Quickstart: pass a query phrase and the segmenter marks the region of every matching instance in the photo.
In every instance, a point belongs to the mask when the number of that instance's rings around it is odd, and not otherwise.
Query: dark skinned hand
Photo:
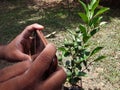
[[[18,35],[15,39],[11,41],[8,45],[4,46],[4,52],[1,53],[3,54],[0,54],[1,55],[3,56],[0,56],[2,58],[6,60],[13,61],[29,60],[31,60],[31,57],[28,55],[29,51],[28,51],[30,48],[31,42],[31,38],[30,37],[33,31],[36,30],[41,30],[45,28],[41,25],[37,24],[33,24],[28,26],[23,30],[23,32]]]
[[[63,69],[59,67],[58,67],[56,71],[49,76],[48,78],[44,79],[43,78],[51,63],[54,56],[55,56],[56,50],[55,46],[52,44],[48,44],[44,50],[40,53],[36,59],[32,62],[29,60],[24,61],[20,62],[17,63],[12,66],[7,67],[1,70],[0,71],[0,90],[61,90],[61,86],[65,80],[66,79],[66,75]]]

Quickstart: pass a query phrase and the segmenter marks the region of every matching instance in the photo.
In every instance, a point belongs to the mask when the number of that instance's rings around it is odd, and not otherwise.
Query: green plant
[[[79,12],[79,15],[84,22],[84,24],[80,24],[78,29],[77,27],[77,29],[73,31],[74,30],[68,30],[69,34],[69,38],[65,38],[64,45],[58,49],[62,52],[60,59],[59,57],[59,60],[63,60],[63,64],[67,70],[67,80],[72,86],[77,85],[78,81],[80,81],[82,76],[85,76],[86,74],[85,70],[89,70],[88,68],[91,64],[92,62],[96,62],[101,60],[105,58],[105,56],[99,56],[95,59],[91,61],[89,61],[90,57],[91,57],[102,49],[104,47],[98,46],[100,47],[96,47],[92,50],[89,50],[88,43],[87,43],[90,39],[92,37],[100,30],[100,26],[106,23],[101,21],[103,17],[101,15],[108,10],[110,9],[108,8],[103,7],[99,9],[97,8],[99,5],[99,0],[91,0],[91,2],[87,4],[86,4],[80,0],[79,1],[80,3],[84,9],[85,12]],[[69,59],[64,61],[65,58],[67,58]]]

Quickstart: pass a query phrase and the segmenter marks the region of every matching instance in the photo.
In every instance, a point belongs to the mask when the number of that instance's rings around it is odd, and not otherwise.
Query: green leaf
[[[68,82],[72,85],[74,85],[82,78],[76,77],[72,77],[74,78],[69,78]]]
[[[98,11],[97,12],[95,16],[95,17],[100,15],[109,10],[109,8],[104,7],[102,8]]]
[[[69,49],[64,47],[61,47],[57,49],[61,51],[62,51],[62,55],[65,57],[69,56],[70,54]]]
[[[91,0],[91,3],[89,4],[88,5],[89,10],[91,10],[93,6],[96,2],[96,0]]]
[[[92,19],[94,14],[95,10],[99,4],[99,0],[92,0],[90,4],[88,4],[89,11],[87,13],[87,17],[89,17],[89,21]]]
[[[64,54],[65,57],[69,56],[70,54],[69,50],[68,52],[67,50]]]
[[[82,58],[78,57],[77,56],[75,61],[74,59],[75,64],[77,64],[77,65],[81,63],[83,60]]]
[[[83,2],[80,0],[79,1],[83,7],[86,13],[87,13],[88,9],[87,10],[87,5]]]
[[[107,57],[105,56],[100,56],[94,60],[96,62],[101,61],[103,59]]]
[[[91,0],[91,1],[90,5],[93,6],[96,2],[96,0]]]
[[[76,67],[80,70],[82,70],[82,65],[80,64],[76,64]]]
[[[92,12],[98,7],[100,0],[95,1],[97,0],[93,0],[94,2],[92,4],[92,9],[91,10]]]
[[[94,55],[95,54],[104,48],[102,47],[97,47],[91,52],[90,56]]]
[[[77,71],[75,73],[77,77],[86,76],[86,73],[85,72]]]
[[[87,58],[90,54],[90,51],[85,50],[84,53],[84,54]]]
[[[78,77],[74,77],[73,80],[74,78],[74,84],[75,84],[80,80],[82,79]]]
[[[92,20],[92,19],[94,15],[95,10],[98,6],[99,4],[99,0],[95,1],[97,0],[92,0],[91,4],[89,5],[89,9],[90,9],[88,13],[86,14],[88,15],[90,20]]]
[[[58,61],[62,62],[60,61],[62,61],[62,56],[60,55],[58,56],[56,57],[58,57]]]
[[[73,42],[69,42],[71,41],[67,42],[64,43],[65,47],[72,46],[73,46]]]
[[[86,15],[88,19],[88,21],[89,23],[92,18],[94,13],[95,12],[93,12],[90,10],[89,10]]]
[[[80,27],[81,32],[83,35],[83,40],[85,44],[89,39],[91,37],[87,35],[87,31],[85,26],[81,24],[80,23],[79,29]]]
[[[69,70],[67,70],[66,73],[67,73],[67,77],[71,77],[72,76],[72,72]]]
[[[101,28],[96,28],[94,29],[90,32],[90,34],[91,36],[95,35],[100,29]]]
[[[81,33],[85,36],[87,36],[87,31],[85,26],[81,24],[79,26]]]
[[[64,47],[59,47],[58,50],[62,51],[66,51]]]
[[[89,25],[92,26],[96,27],[97,26],[98,26],[103,17],[101,16],[97,17],[95,17],[91,20]]]
[[[90,38],[90,36],[86,35],[88,36],[83,36],[83,42],[86,43]]]
[[[80,59],[76,59],[74,62],[76,63],[74,64],[78,64],[76,65],[80,64],[81,60],[80,62]]]
[[[85,23],[88,22],[88,18],[85,13],[78,13],[81,18]]]
[[[87,67],[87,61],[84,60],[83,63],[84,66]]]

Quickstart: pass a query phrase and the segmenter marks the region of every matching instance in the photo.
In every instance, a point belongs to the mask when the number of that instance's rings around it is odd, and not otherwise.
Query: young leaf
[[[95,17],[91,20],[90,25],[90,26],[94,26],[94,27],[98,26],[103,17],[101,16],[99,17]]]
[[[88,9],[86,4],[80,0],[79,1],[83,7],[86,13],[87,13]]]
[[[98,1],[95,0],[95,3],[92,5],[92,10],[90,11],[93,11],[98,7],[100,0],[96,0]]]
[[[100,56],[94,60],[95,62],[100,61],[105,58],[107,57],[105,56]]]
[[[102,8],[98,11],[97,12],[95,16],[95,17],[100,15],[109,10],[109,8],[104,7]]]
[[[90,11],[88,14],[89,19],[88,20],[89,23],[90,21],[93,17],[94,11]]]
[[[88,22],[88,18],[85,13],[78,13],[81,18],[85,23]]]
[[[87,35],[87,31],[85,26],[81,24],[80,23],[79,29],[80,27],[80,30],[83,35],[83,40],[85,44],[89,39],[91,37]]]
[[[88,4],[90,11],[96,2],[96,0],[91,0],[91,3],[89,5]]]
[[[95,10],[98,6],[99,4],[99,0],[95,1],[97,0],[91,0],[93,1],[89,4],[91,5],[87,5],[89,6],[89,19],[92,20]],[[87,15],[88,15],[88,14],[87,13]]]
[[[95,54],[104,48],[102,47],[97,47],[91,52],[90,56],[94,55]]]
[[[96,2],[96,0],[91,0],[91,1],[90,5],[93,6]]]

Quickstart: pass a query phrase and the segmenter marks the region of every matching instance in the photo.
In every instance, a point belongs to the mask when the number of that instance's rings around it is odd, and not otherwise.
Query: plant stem
[[[85,67],[86,68],[81,71],[83,72],[88,69],[88,67],[95,61],[92,61]]]

